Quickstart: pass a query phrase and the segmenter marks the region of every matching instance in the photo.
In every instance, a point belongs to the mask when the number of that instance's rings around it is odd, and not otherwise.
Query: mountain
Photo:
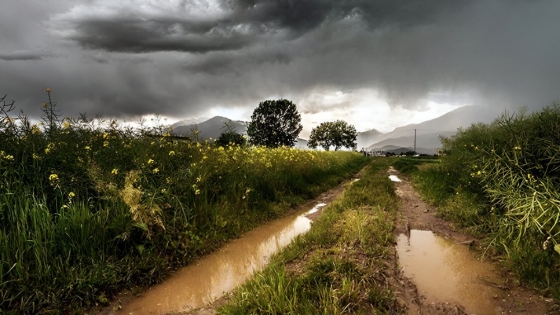
[[[426,154],[434,154],[436,149],[442,146],[439,139],[440,135],[446,136],[450,136],[455,134],[458,128],[465,128],[475,123],[491,123],[501,112],[490,107],[474,106],[464,106],[434,119],[417,124],[412,124],[396,128],[391,132],[381,135],[377,138],[377,142],[371,144],[366,148],[369,150],[378,150],[386,145],[390,145],[409,148],[414,148],[415,129],[416,131],[416,145],[418,153],[420,147],[434,152]]]
[[[216,116],[212,118],[198,123],[192,123],[194,120],[183,120],[176,123],[171,126],[175,135],[192,137],[195,130],[199,131],[198,137],[199,141],[214,139],[217,139],[223,132],[227,131],[225,124],[227,123],[234,128],[237,133],[242,134],[247,134],[247,123],[240,121],[234,121],[228,118],[220,116]],[[308,141],[298,137],[294,146],[295,148],[306,149]]]
[[[357,133],[357,148],[360,149],[364,147],[366,147],[378,141],[378,139],[384,134],[376,129],[372,129],[367,131]]]
[[[228,118],[220,116],[216,116],[200,123],[194,124],[189,124],[181,125],[179,121],[172,126],[174,135],[185,136],[193,136],[193,132],[198,129],[198,139],[201,140],[217,139],[223,132],[228,130],[225,126],[226,123],[230,124],[234,128],[236,132],[242,134],[246,134],[247,127],[245,123],[238,121],[234,121]]]

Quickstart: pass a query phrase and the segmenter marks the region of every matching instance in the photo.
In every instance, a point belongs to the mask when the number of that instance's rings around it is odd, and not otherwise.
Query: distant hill
[[[381,135],[377,138],[377,142],[371,144],[366,148],[369,150],[379,150],[379,148],[389,145],[410,148],[414,148],[414,131],[416,128],[416,144],[418,153],[420,147],[432,151],[425,154],[434,154],[436,148],[442,147],[439,139],[440,135],[450,136],[456,133],[457,129],[461,127],[465,128],[475,123],[490,123],[499,115],[500,111],[489,107],[475,106],[464,106],[434,119],[417,124],[412,124],[397,128],[391,132]]]
[[[184,120],[176,123],[171,126],[175,135],[192,137],[194,130],[199,130],[198,139],[202,141],[219,138],[222,133],[226,131],[225,124],[228,123],[232,125],[237,133],[247,135],[247,123],[240,121],[235,121],[225,117],[219,116],[214,117],[198,123],[193,123],[193,120]],[[294,147],[302,149],[307,149],[308,140],[297,138],[296,143]]]
[[[378,141],[383,134],[383,133],[375,129],[373,129],[366,131],[357,133],[357,148],[360,149],[368,146]]]
[[[237,121],[234,121],[228,118],[220,116],[216,116],[200,123],[193,124],[189,124],[181,125],[181,121],[172,125],[174,135],[185,136],[193,136],[193,131],[198,129],[198,139],[201,140],[217,139],[223,132],[227,130],[224,125],[229,122],[234,127],[236,132],[242,134],[246,134],[247,127],[245,123]]]

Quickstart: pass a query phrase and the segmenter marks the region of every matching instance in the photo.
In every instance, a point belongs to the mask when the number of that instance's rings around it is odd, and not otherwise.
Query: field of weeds
[[[0,120],[0,257],[0,313],[67,313],[107,302],[121,289],[135,285],[149,285],[161,280],[168,272],[215,248],[227,240],[282,214],[291,207],[300,203],[339,183],[361,169],[369,160],[356,153],[304,151],[291,148],[270,149],[231,145],[224,146],[174,138],[164,126],[136,129],[122,127],[116,122],[84,117],[60,119],[56,105],[50,101],[43,104],[44,115],[42,124],[33,124],[24,116],[14,119],[8,115],[12,105],[4,103]]]

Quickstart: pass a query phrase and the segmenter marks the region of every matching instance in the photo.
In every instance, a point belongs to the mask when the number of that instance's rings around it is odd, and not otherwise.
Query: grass
[[[517,274],[519,280],[547,292],[556,297],[560,296],[560,194],[560,105],[553,104],[537,112],[529,114],[523,110],[513,115],[504,114],[490,124],[477,124],[459,132],[454,136],[442,139],[444,151],[448,153],[439,164],[433,164],[411,172],[415,186],[426,200],[438,207],[438,214],[473,232],[485,237],[489,253],[503,256],[506,265]]]
[[[0,106],[0,147],[0,309],[1,314],[47,314],[78,313],[97,304],[105,304],[121,290],[134,285],[150,285],[159,281],[170,271],[216,248],[225,241],[283,214],[288,209],[336,185],[361,169],[369,160],[357,153],[304,151],[287,148],[270,149],[235,145],[220,146],[210,142],[197,142],[173,137],[163,125],[140,129],[125,128],[115,121],[91,120],[86,117],[60,119],[49,89],[49,101],[44,103],[44,123],[35,125],[22,115],[16,122],[8,115],[10,104]]]
[[[241,287],[236,289],[229,304],[218,310],[218,314],[339,314],[343,313],[358,314],[396,314],[401,312],[388,287],[383,260],[388,257],[393,241],[393,232],[397,200],[392,182],[385,176],[389,159],[377,159],[367,167],[361,180],[349,185],[341,198],[329,205],[307,233],[297,238],[287,247],[274,257],[269,265]]]

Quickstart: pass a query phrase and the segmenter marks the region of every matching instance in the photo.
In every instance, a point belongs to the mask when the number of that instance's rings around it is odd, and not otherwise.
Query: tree
[[[267,100],[260,103],[251,116],[251,121],[248,126],[247,133],[249,137],[249,142],[254,145],[264,146],[274,148],[282,146],[286,146],[293,147],[299,134],[302,130],[301,117],[297,109],[295,104],[288,100],[283,99],[277,100]]]
[[[216,141],[216,145],[217,144],[224,147],[230,144],[233,144],[241,146],[245,145],[246,141],[245,137],[237,132],[234,124],[230,121],[224,123],[224,132],[221,133],[219,137]]]
[[[320,146],[328,151],[333,145],[336,151],[342,147],[345,147],[355,149],[356,147],[357,133],[355,127],[342,120],[338,120],[334,122],[324,122],[312,130],[308,144],[309,147],[314,149]]]

